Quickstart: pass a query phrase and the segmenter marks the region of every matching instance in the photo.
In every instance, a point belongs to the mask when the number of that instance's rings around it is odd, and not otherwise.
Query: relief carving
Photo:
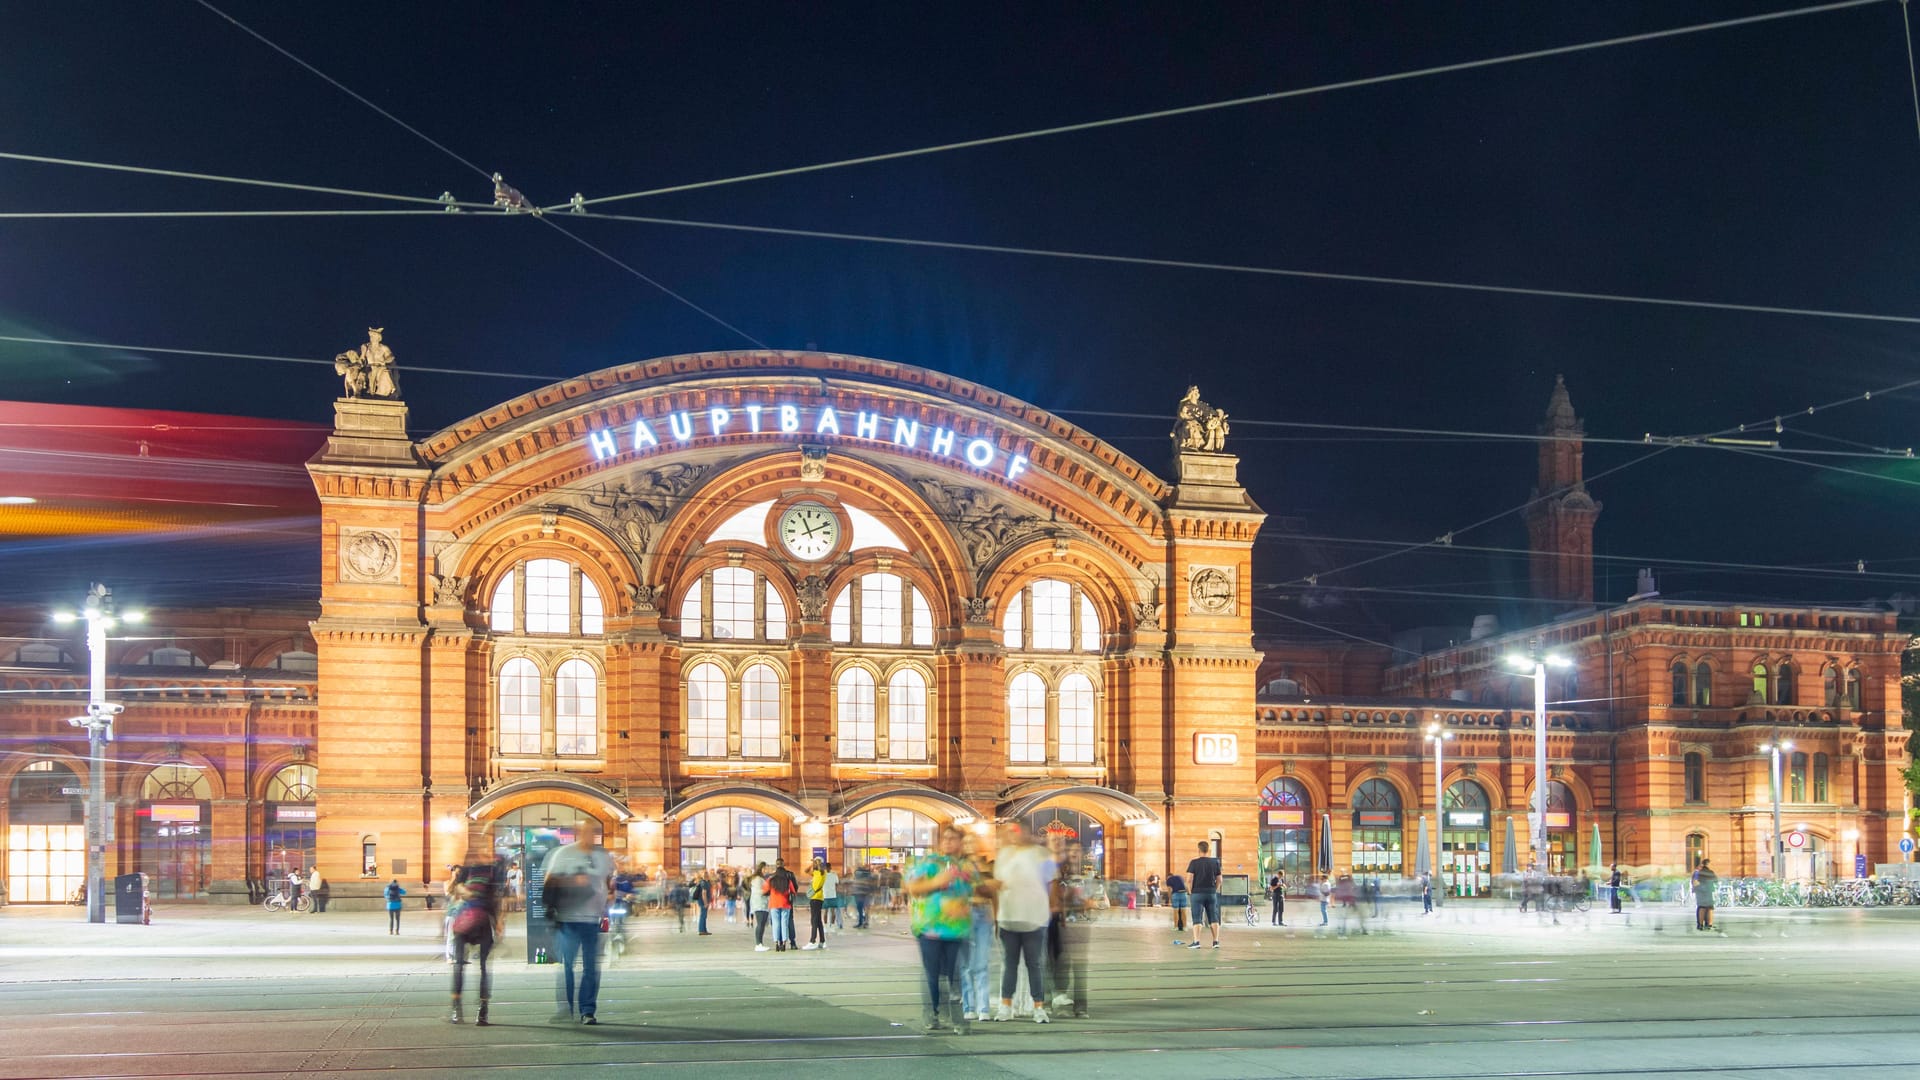
[[[648,552],[655,528],[671,516],[679,498],[705,478],[714,466],[701,464],[674,463],[647,471],[639,477],[637,484],[624,480],[614,484],[602,483],[585,501],[597,509],[602,519],[640,555]]]
[[[981,489],[932,478],[923,477],[914,479],[925,498],[956,532],[967,557],[976,569],[984,566],[1014,543],[1042,529],[1043,523],[1036,515],[1020,513],[1007,503],[992,497]]]
[[[661,590],[657,587],[643,583],[627,585],[628,595],[635,612],[653,613],[657,611],[656,605]]]
[[[812,574],[801,580],[796,587],[797,598],[802,619],[817,620],[822,618],[828,604],[827,584],[826,579],[817,574]]]
[[[972,624],[991,624],[993,601],[992,597],[967,597],[964,601],[966,609],[965,622]]]
[[[462,605],[464,595],[470,578],[462,576],[442,576],[437,579],[432,603],[439,605]]]
[[[1149,601],[1142,601],[1134,604],[1132,609],[1137,630],[1159,630],[1161,626],[1162,605]]]

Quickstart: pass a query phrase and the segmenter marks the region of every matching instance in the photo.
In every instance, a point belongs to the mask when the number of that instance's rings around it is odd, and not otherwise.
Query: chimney
[[[1660,595],[1657,586],[1654,574],[1651,568],[1643,568],[1638,571],[1635,590],[1635,594],[1629,598],[1629,602],[1653,598]]]

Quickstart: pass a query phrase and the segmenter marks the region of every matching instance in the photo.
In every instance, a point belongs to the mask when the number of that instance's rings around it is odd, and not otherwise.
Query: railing
[[[1782,882],[1767,878],[1741,878],[1720,880],[1715,893],[1716,906],[1739,907],[1788,907],[1793,908],[1911,906],[1920,903],[1920,884],[1904,881],[1871,881],[1859,879],[1846,879],[1831,881],[1792,881]]]

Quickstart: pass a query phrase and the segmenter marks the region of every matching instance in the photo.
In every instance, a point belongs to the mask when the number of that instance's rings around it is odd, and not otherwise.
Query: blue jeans
[[[708,933],[707,924],[708,908],[707,904],[697,904],[698,917],[697,932],[703,935]]]
[[[964,939],[947,939],[919,937],[918,942],[928,987],[928,1007],[931,1014],[938,1017],[942,1003],[940,988],[943,980],[958,986],[960,982],[959,967],[968,942]]]
[[[961,972],[961,984],[963,1012],[988,1013],[992,1005],[989,981],[990,960],[995,934],[991,911],[983,906],[976,906],[972,912],[971,933]]]
[[[599,967],[599,928],[597,922],[560,922],[555,926],[561,957],[561,988],[564,992],[563,1003],[569,1011],[583,1017],[595,1015],[600,978]],[[574,973],[575,960],[580,959],[582,965],[577,994]]]
[[[772,908],[776,945],[783,944],[791,945],[795,943],[793,917],[793,910],[789,908]]]
[[[856,928],[866,928],[868,924],[868,898],[864,893],[855,895],[853,899],[856,913]]]

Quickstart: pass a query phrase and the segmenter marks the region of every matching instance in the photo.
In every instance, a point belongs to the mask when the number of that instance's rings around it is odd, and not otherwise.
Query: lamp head
[[[1550,654],[1544,657],[1544,663],[1550,666],[1558,668],[1565,668],[1573,665],[1572,659],[1563,655],[1557,654]]]
[[[1504,656],[1504,662],[1511,668],[1521,671],[1531,671],[1534,665],[1533,658],[1523,654],[1514,653]]]
[[[64,625],[69,625],[76,621],[77,616],[74,612],[62,610],[54,612],[52,616],[53,621],[57,624]]]
[[[144,623],[147,617],[146,612],[139,610],[121,612],[119,616],[122,620],[130,624],[137,624]]]

